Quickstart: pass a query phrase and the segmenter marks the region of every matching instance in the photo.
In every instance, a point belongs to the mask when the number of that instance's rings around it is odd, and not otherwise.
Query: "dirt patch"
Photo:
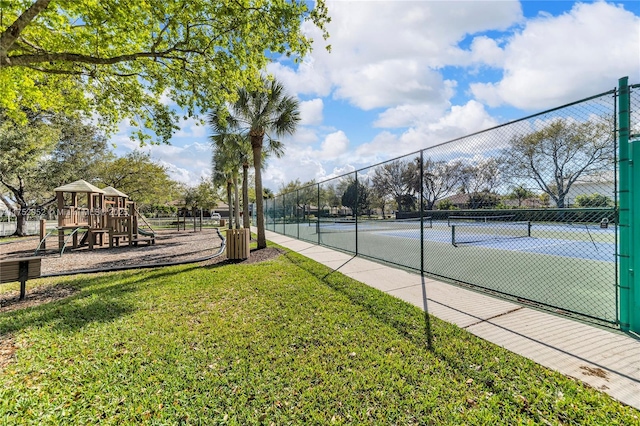
[[[19,291],[13,291],[0,294],[0,313],[2,313],[36,306],[65,298],[77,293],[79,290],[71,286],[59,285],[53,286],[38,287],[33,289],[28,289],[25,300],[19,301]]]
[[[13,358],[15,353],[17,349],[14,338],[11,336],[0,336],[0,373],[4,368],[4,367],[10,363]]]
[[[36,287],[31,290],[27,284],[27,294],[25,300],[20,300],[20,294],[19,290],[0,293],[0,313],[8,312],[40,305],[69,297],[78,292],[79,290],[70,286],[60,285]],[[222,255],[202,263],[203,266],[216,265],[222,266],[223,265],[249,264],[263,262],[280,256],[285,251],[274,247],[269,247],[260,250],[253,249],[248,259],[242,260],[229,260],[224,253]],[[143,256],[138,259],[140,265],[145,264]]]
[[[63,274],[67,272],[75,272],[94,269],[105,269],[134,266],[159,265],[167,263],[192,261],[212,256],[218,252],[222,243],[216,229],[204,229],[200,232],[168,230],[161,230],[156,232],[156,243],[152,245],[129,246],[125,245],[108,249],[108,243],[104,246],[97,246],[91,252],[86,246],[75,249],[67,249],[61,257],[57,247],[57,241],[47,241],[48,251],[38,253],[42,258],[42,274]],[[39,239],[27,238],[0,244],[0,259],[32,256],[39,243]]]
[[[580,369],[583,370],[582,374],[590,376],[599,377],[604,379],[608,381],[608,373],[602,369],[597,367],[595,368],[587,366],[581,366]]]

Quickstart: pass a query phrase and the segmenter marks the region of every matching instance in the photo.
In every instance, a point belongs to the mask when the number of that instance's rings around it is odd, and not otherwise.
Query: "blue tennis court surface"
[[[533,253],[599,261],[610,262],[615,262],[615,245],[613,244],[598,242],[594,243],[590,242],[558,239],[526,237],[508,240],[497,240],[472,243],[473,246],[477,246],[505,250]]]
[[[602,229],[577,225],[551,224],[533,224],[533,230],[531,238],[527,236],[487,239],[479,233],[479,241],[461,244],[457,247],[463,251],[465,246],[482,247],[497,250],[538,254],[608,262],[615,262],[615,244],[598,240],[615,234],[615,228]],[[420,228],[419,223],[407,224],[409,229],[380,229],[380,223],[371,223],[363,222],[358,224],[358,231],[389,237],[412,239],[420,239]],[[433,228],[426,226],[423,233],[425,241],[452,244],[451,228],[440,223],[434,223]],[[355,232],[355,223],[332,223],[321,225],[321,233],[346,233]],[[574,239],[539,237],[534,236],[535,232],[542,234],[560,235],[569,233],[573,235]],[[392,223],[387,225],[394,227]]]
[[[499,238],[460,245],[459,248],[463,251],[465,246],[482,247],[501,250],[532,253],[608,262],[615,262],[615,244],[600,242],[582,241],[552,238],[520,237],[518,238]],[[419,229],[412,230],[390,230],[374,231],[378,234],[390,237],[416,239],[420,239]],[[425,241],[430,241],[451,244],[451,234],[427,229],[424,232]]]

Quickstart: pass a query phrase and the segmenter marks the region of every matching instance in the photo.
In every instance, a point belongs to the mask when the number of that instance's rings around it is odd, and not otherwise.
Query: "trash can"
[[[230,229],[226,230],[226,250],[228,259],[241,260],[248,259],[250,255],[250,229]]]

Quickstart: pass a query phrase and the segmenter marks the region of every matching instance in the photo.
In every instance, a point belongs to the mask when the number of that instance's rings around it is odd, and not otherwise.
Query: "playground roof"
[[[125,198],[129,198],[128,195],[110,186],[103,188],[104,194],[107,196],[112,196],[110,197],[116,196]]]
[[[102,194],[106,192],[89,183],[84,180],[79,180],[74,182],[58,187],[53,190],[56,192],[68,192],[95,193]]]

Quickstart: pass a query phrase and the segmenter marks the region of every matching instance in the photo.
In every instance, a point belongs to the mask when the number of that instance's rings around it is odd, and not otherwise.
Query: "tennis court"
[[[463,225],[443,222],[435,222],[430,219],[425,222],[422,237],[427,241],[453,244],[453,232],[458,230],[457,247],[463,247],[467,244],[488,248],[511,251],[525,252],[608,262],[615,262],[615,228],[600,229],[592,226],[560,224],[534,224],[530,222],[495,224],[495,223]],[[382,236],[420,240],[420,220],[400,220],[398,221],[362,221],[356,225],[355,221],[342,221],[308,224],[300,224],[301,238],[318,242],[318,230],[321,234],[320,241],[342,240],[347,244],[356,237],[349,233],[355,233],[357,228],[358,233],[374,233]],[[331,236],[326,234],[340,234],[337,236]]]
[[[572,314],[625,330],[640,330],[633,270],[638,270],[635,252],[637,206],[632,195],[638,172],[630,166],[640,150],[630,149],[640,143],[637,139],[640,122],[640,85],[629,86],[627,78],[619,79],[619,88],[429,147],[281,194],[265,203],[264,212],[268,229],[313,243],[401,266],[439,278],[465,284],[486,292],[524,301],[548,310]]]
[[[446,220],[435,221],[428,219],[421,232],[419,220],[381,221],[331,221],[291,224],[282,227],[286,234],[311,242],[317,243],[417,270],[424,266],[425,273],[480,287],[517,298],[554,307],[563,312],[571,312],[598,319],[614,322],[616,318],[616,226],[604,229],[591,225],[529,222],[521,223],[452,223]],[[470,241],[453,245],[452,237],[453,229]],[[423,239],[424,257],[421,260],[421,234]]]

